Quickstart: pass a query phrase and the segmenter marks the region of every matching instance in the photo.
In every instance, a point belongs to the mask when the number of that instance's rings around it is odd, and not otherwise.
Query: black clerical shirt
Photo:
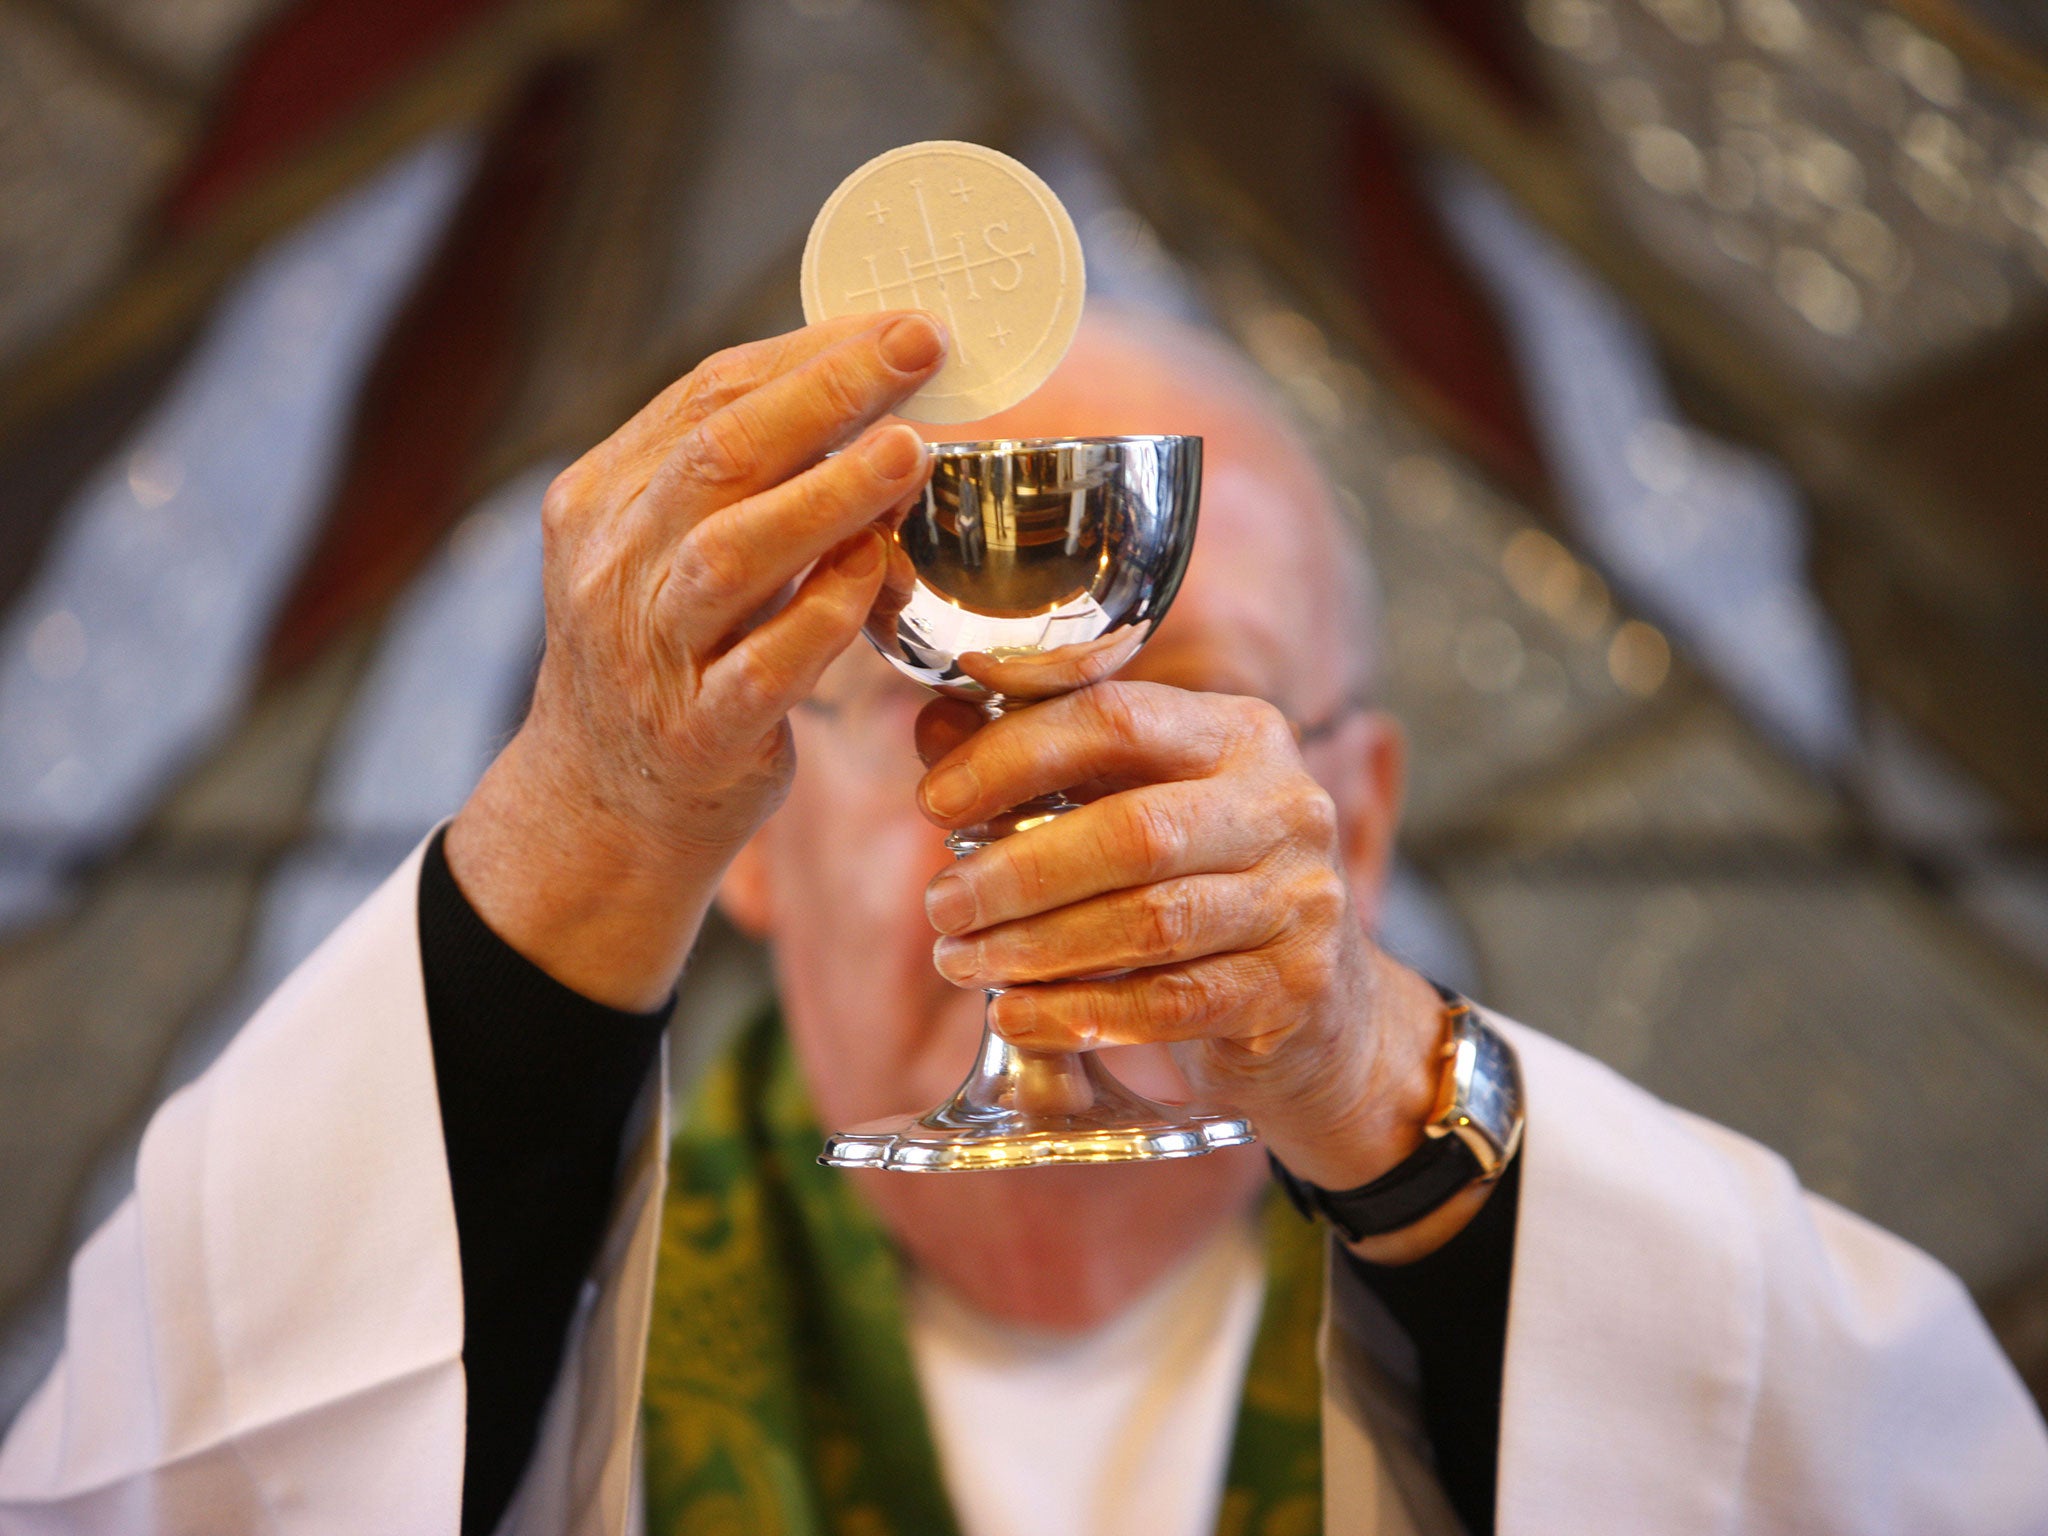
[[[486,1536],[501,1519],[533,1449],[581,1287],[596,1254],[612,1203],[628,1117],[653,1067],[668,1010],[636,1015],[598,1005],[556,982],[498,938],[463,897],[436,836],[423,863],[417,910],[426,1002],[458,1232],[465,1305],[464,1355],[468,1392],[462,1532]],[[1478,1218],[1443,1250],[1400,1269],[1351,1263],[1415,1343],[1420,1364],[1422,1415],[1447,1495],[1469,1531],[1480,1536],[1493,1532],[1501,1380],[1518,1190],[1519,1159]]]

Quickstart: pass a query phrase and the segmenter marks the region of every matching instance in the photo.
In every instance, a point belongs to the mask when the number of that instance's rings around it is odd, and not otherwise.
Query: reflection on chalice
[[[897,531],[888,580],[865,628],[870,641],[902,672],[937,691],[975,703],[988,718],[1102,680],[1131,659],[1155,629],[1181,582],[1195,533],[1201,469],[1200,438],[1146,436],[934,444],[930,482]],[[821,1161],[834,1166],[921,1170],[952,1170],[1187,1157],[1254,1139],[1248,1122],[1191,1105],[1160,1105],[1117,1083],[1092,1052],[1042,1052],[1013,1047],[985,1024],[977,1062],[949,1101],[923,1115],[869,1123],[828,1136]],[[953,852],[962,857],[1074,808],[1066,796],[1049,794],[949,836]]]

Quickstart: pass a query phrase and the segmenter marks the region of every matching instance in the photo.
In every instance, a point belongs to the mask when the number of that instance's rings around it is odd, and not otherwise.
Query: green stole
[[[957,1536],[907,1343],[898,1258],[880,1224],[838,1174],[815,1163],[821,1137],[779,1022],[772,1013],[744,1033],[699,1089],[674,1146],[664,1212],[643,1414],[649,1536]],[[1323,1255],[1319,1231],[1274,1197],[1264,1211],[1269,1283],[1241,1402],[1218,1526],[1219,1536],[1310,1536],[1321,1529],[1320,1385],[1314,1345],[1322,1305]]]

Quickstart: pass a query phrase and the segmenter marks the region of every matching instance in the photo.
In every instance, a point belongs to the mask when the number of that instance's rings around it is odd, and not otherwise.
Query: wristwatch
[[[1519,1148],[1524,1122],[1519,1064],[1512,1048],[1461,995],[1433,981],[1444,1004],[1444,1064],[1437,1100],[1421,1146],[1396,1167],[1369,1183],[1345,1191],[1331,1191],[1298,1178],[1269,1154],[1275,1177],[1304,1217],[1324,1216],[1349,1242],[1398,1230],[1430,1214],[1468,1186],[1497,1179]]]

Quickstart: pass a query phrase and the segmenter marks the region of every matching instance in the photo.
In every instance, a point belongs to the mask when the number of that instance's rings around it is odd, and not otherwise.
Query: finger
[[[1263,701],[1229,695],[1195,693],[1158,684],[1107,682],[1003,716],[948,754],[920,783],[920,802],[928,818],[946,827],[967,826],[1030,798],[1100,778],[1121,776],[1147,781],[1194,778],[1213,771],[1231,751],[1259,742],[1293,753],[1292,736],[1278,710]]]
[[[950,752],[987,723],[985,715],[965,700],[939,695],[921,709],[915,725],[916,748],[922,762],[928,767]]]
[[[939,933],[958,935],[1039,914],[1107,893],[1187,876],[1248,871],[1270,850],[1284,830],[1277,813],[1234,778],[1214,786],[1182,783],[1140,786],[1089,803],[1020,834],[996,842],[934,877],[926,891],[926,913]]]
[[[790,602],[706,669],[700,699],[707,718],[718,723],[721,734],[734,741],[754,740],[812,692],[822,671],[855,638],[880,586],[888,543],[879,532],[865,531],[819,564],[798,587]]]
[[[665,454],[681,434],[728,404],[831,347],[874,327],[878,316],[870,313],[844,316],[718,351],[666,387],[614,433],[611,441],[625,454],[635,453],[651,447]]]
[[[1091,980],[1025,986],[1005,991],[991,1001],[989,1021],[1008,1042],[1046,1052],[1116,1044],[1167,1043],[1199,1039],[1239,1037],[1248,1019],[1267,1014],[1259,1000],[1280,986],[1279,965],[1270,951],[1261,949],[1208,957],[1185,964]]]
[[[1250,875],[1202,875],[1158,882],[1069,905],[1027,920],[1004,923],[964,937],[942,936],[934,950],[935,967],[950,981],[961,986],[998,987],[1088,977],[1182,963],[1213,955],[1257,948],[1275,938],[1288,922],[1288,913],[1271,900],[1266,883]]]
[[[709,516],[683,535],[671,559],[670,575],[662,590],[660,615],[666,629],[694,651],[707,649],[754,613],[809,564],[868,525],[884,518],[918,484],[928,462],[923,441],[911,427],[897,425],[877,429],[847,452],[828,458],[780,485]]]
[[[989,692],[1013,700],[1040,700],[1072,692],[1110,677],[1135,655],[1145,640],[1145,629],[1133,626],[1089,641],[1068,643],[1040,651],[1009,655],[969,651],[955,657],[958,668]]]
[[[944,333],[933,318],[914,310],[887,318],[839,341],[727,403],[685,432],[652,478],[643,501],[648,514],[668,524],[684,523],[790,478],[865,428],[919,388],[944,361]]]

